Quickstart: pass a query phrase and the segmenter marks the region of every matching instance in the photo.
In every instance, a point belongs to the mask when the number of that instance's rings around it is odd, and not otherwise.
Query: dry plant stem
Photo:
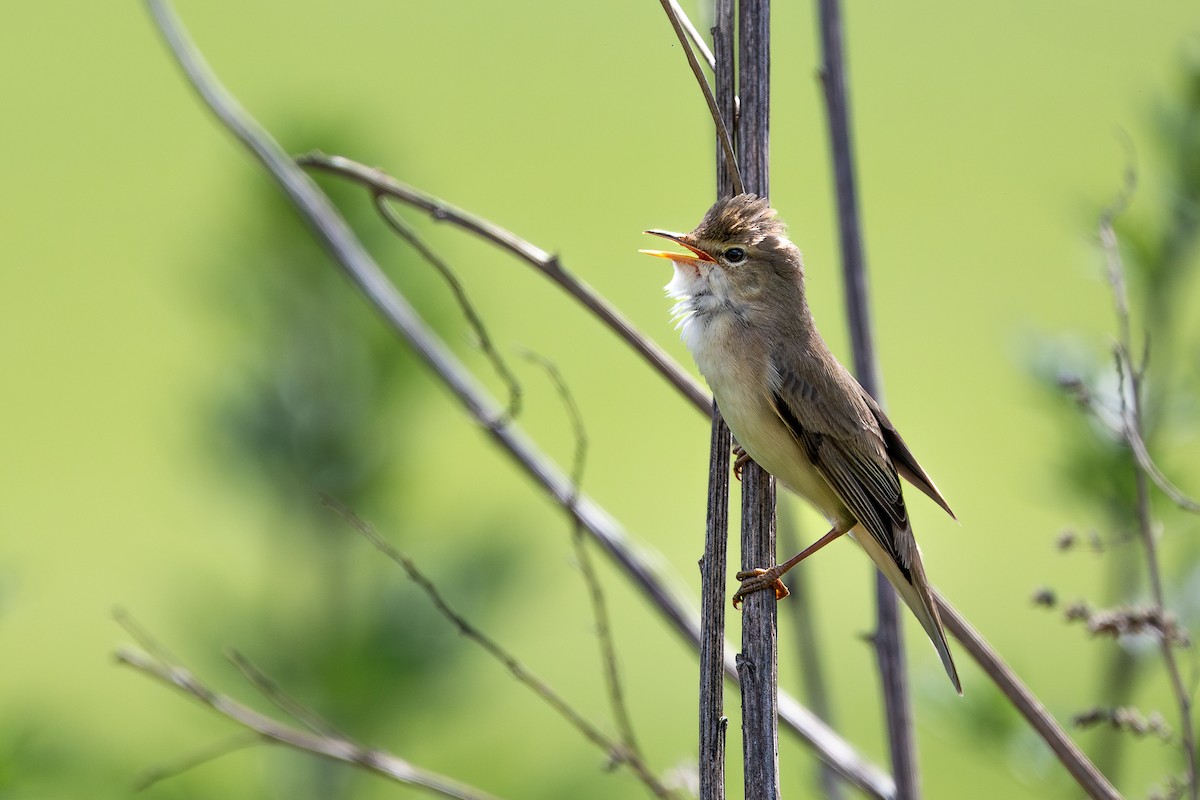
[[[724,714],[726,592],[730,481],[731,434],[714,400],[711,410],[711,431],[707,507],[704,551],[700,562],[701,582],[701,639],[699,669],[699,800],[725,800],[725,776],[728,721]],[[734,0],[715,0],[713,36],[715,56],[713,66],[717,106],[729,130],[735,117]],[[716,169],[718,198],[732,193],[733,180],[729,160],[723,156],[722,140],[718,133]]]
[[[468,323],[476,335],[481,348],[508,389],[510,401],[506,412],[508,421],[514,419],[519,412],[522,389],[515,376],[495,347],[486,326],[468,297],[465,288],[449,265],[423,241],[409,225],[392,209],[386,196],[377,194],[374,199],[377,210],[394,232],[409,243],[448,283]],[[605,599],[578,521],[572,519],[572,542],[584,581],[588,587],[612,710],[623,745],[639,762],[644,760],[637,742],[620,683],[615,647],[613,643]],[[575,446],[570,482],[576,491],[571,503],[577,501],[586,462],[587,438],[580,411],[561,373],[550,360],[530,351],[523,351],[524,358],[542,367],[550,377],[569,417],[574,435]],[[277,687],[260,685],[262,674],[239,662],[239,667],[264,693],[275,699]]]
[[[409,344],[467,411],[547,494],[579,522],[684,638],[699,647],[700,635],[695,613],[680,602],[648,560],[637,552],[622,528],[605,512],[585,495],[572,502],[576,494],[568,479],[528,441],[516,426],[503,423],[502,411],[392,285],[318,187],[296,165],[216,81],[163,0],[147,0],[165,40],[197,92],[222,123],[260,160],[280,185],[319,241],[389,324]],[[796,733],[852,783],[872,797],[889,798],[893,795],[892,781],[794,699],[780,695],[780,715]],[[684,388],[695,383],[689,378],[672,384],[695,403],[695,395]],[[734,659],[726,654],[726,673],[736,678]],[[470,217],[457,217],[458,224],[476,231]],[[710,399],[702,393],[705,415],[710,414]],[[672,369],[684,374],[669,358],[663,357]],[[512,241],[502,246],[513,249]]]
[[[882,387],[874,350],[867,290],[866,268],[856,190],[852,135],[845,64],[840,0],[818,0],[823,63],[821,72],[834,170],[846,301],[856,376],[864,389],[883,406]],[[875,572],[877,618],[876,629],[872,638],[879,667],[886,712],[889,745],[898,797],[902,800],[914,800],[919,797],[919,780],[911,699],[904,653],[897,595],[882,573]]]
[[[731,135],[719,108],[716,100],[687,37],[684,27],[677,12],[679,8],[669,0],[659,0],[669,19],[688,60],[694,76],[701,89],[716,129],[725,158],[734,194],[740,194],[744,191],[742,179]]]
[[[266,739],[333,760],[347,762],[397,782],[419,786],[444,796],[464,800],[494,800],[494,796],[441,775],[417,767],[389,753],[363,747],[351,741],[319,735],[287,726],[214,691],[202,683],[187,669],[129,649],[120,649],[116,655],[118,661],[186,694],[208,706],[218,713],[255,732]]]
[[[630,346],[651,366],[703,413],[708,414],[711,398],[703,388],[656,344],[644,335],[605,299],[563,267],[558,258],[493,223],[456,208],[441,200],[421,192],[381,171],[343,157],[314,152],[296,158],[294,162],[304,167],[328,172],[359,183],[376,195],[383,195],[423,210],[435,220],[448,222],[481,237],[518,257],[555,282]]]
[[[251,684],[257,691],[269,700],[277,707],[316,734],[337,739],[348,739],[345,735],[310,709],[305,707],[287,694],[268,676],[260,670],[242,654],[234,649],[227,653],[228,659]]]
[[[1159,635],[1160,647],[1175,697],[1179,715],[1179,731],[1187,772],[1187,796],[1192,800],[1196,800],[1200,795],[1195,732],[1193,727],[1191,690],[1184,681],[1175,651],[1175,645],[1169,636]],[[1165,598],[1162,583],[1158,553],[1150,506],[1148,478],[1144,471],[1138,469],[1135,474],[1139,530],[1145,551],[1147,566],[1153,599],[1159,609],[1165,609]],[[1140,421],[1139,380],[1131,375],[1134,417]]]
[[[731,434],[714,402],[713,410],[704,555],[700,561],[701,585],[701,618],[699,712],[699,800],[722,800],[725,796],[725,771],[727,719],[724,715],[726,580],[729,509]]]
[[[515,419],[520,413],[522,390],[519,382],[495,346],[486,326],[467,294],[464,286],[450,267],[416,232],[413,228],[390,207],[388,197],[376,193],[374,203],[380,215],[392,230],[403,239],[431,266],[439,273],[449,286],[468,324],[476,336],[480,348],[507,389],[509,400],[505,415],[510,419]]]
[[[1185,511],[1200,513],[1200,503],[1188,496],[1171,482],[1153,461],[1142,435],[1140,415],[1140,398],[1136,395],[1140,385],[1140,376],[1134,371],[1130,317],[1124,267],[1113,223],[1127,206],[1136,184],[1136,174],[1132,166],[1126,172],[1124,185],[1119,196],[1100,216],[1099,235],[1105,255],[1107,277],[1113,294],[1114,308],[1118,324],[1119,359],[1124,361],[1128,367],[1135,401],[1134,414],[1122,414],[1123,427],[1122,434],[1130,446],[1141,471],[1154,482],[1169,499]],[[1143,368],[1147,359],[1143,356],[1142,362]]]
[[[738,664],[742,694],[744,781],[746,800],[776,800],[780,797],[778,747],[777,601],[772,591],[759,591],[746,598],[742,618],[742,650]],[[737,122],[737,142],[746,190],[764,197],[769,196],[770,0],[738,0],[738,90],[741,106]],[[775,479],[751,461],[743,471],[742,494],[741,565],[746,570],[776,563]]]
[[[704,58],[710,69],[716,72],[716,59],[697,29],[680,6],[676,0],[667,0],[670,6],[668,13],[674,19],[678,20],[685,30],[692,44]]]
[[[508,389],[510,401],[506,412],[508,420],[514,419],[519,412],[522,389],[515,376],[495,347],[486,326],[468,297],[465,288],[449,265],[423,241],[411,227],[391,208],[385,195],[377,194],[374,199],[377,210],[394,232],[409,243],[448,283],[468,323],[478,338],[479,345]],[[611,634],[606,602],[578,521],[573,519],[572,542],[584,581],[588,587],[612,710],[625,747],[640,761],[644,761],[635,734],[621,687],[615,649]],[[557,368],[550,360],[526,350],[523,355],[528,360],[541,366],[551,378],[568,414],[574,435],[575,449],[571,473],[571,483],[576,491],[571,503],[577,501],[586,462],[587,438],[581,415],[568,386]],[[253,681],[262,676],[260,672],[246,673]],[[260,690],[266,692],[267,687],[260,686]]]
[[[1149,496],[1149,476],[1157,472],[1144,445],[1144,416],[1142,404],[1142,383],[1146,358],[1140,364],[1134,363],[1130,316],[1124,268],[1113,223],[1114,219],[1126,206],[1133,189],[1133,169],[1127,172],[1125,189],[1113,205],[1102,214],[1100,220],[1100,237],[1106,258],[1108,279],[1112,290],[1119,337],[1115,350],[1116,366],[1120,380],[1118,388],[1125,437],[1135,455],[1136,516],[1146,559],[1147,574],[1153,600],[1159,611],[1166,609],[1165,594]],[[1200,766],[1197,761],[1196,742],[1192,716],[1192,691],[1184,681],[1171,636],[1159,635],[1160,648],[1176,700],[1179,716],[1179,732],[1187,770],[1187,796],[1192,800],[1200,798]],[[1139,447],[1145,459],[1138,454]]]
[[[637,742],[634,729],[622,688],[616,650],[606,600],[587,545],[582,527],[577,519],[572,518],[572,541],[581,574],[588,589],[613,717],[624,748],[638,761],[644,763],[645,758]],[[571,502],[572,506],[579,499],[587,456],[588,440],[581,412],[562,374],[552,361],[535,353],[525,352],[525,357],[543,368],[550,377],[563,404],[571,424],[575,445],[570,475],[574,493]]]
[[[805,700],[816,715],[830,725],[833,719],[815,620],[819,617],[812,603],[811,576],[814,565],[801,562],[784,577],[791,599],[790,615],[794,623],[792,632],[804,690]],[[784,552],[799,553],[802,547],[794,515],[786,504],[777,509],[777,532]],[[840,800],[844,797],[843,784],[837,774],[822,762],[818,762],[819,782],[825,800]]]
[[[148,770],[135,782],[134,787],[137,791],[144,791],[160,783],[183,774],[203,765],[220,759],[235,752],[270,743],[267,739],[254,731],[243,731],[222,741],[214,743],[199,752],[181,759],[167,766],[161,766]]]
[[[980,667],[1042,738],[1087,795],[1094,800],[1120,800],[1120,795],[1107,779],[1088,759],[1036,697],[1003,660],[942,594],[934,588],[933,592],[945,627],[962,645]]]
[[[410,580],[420,588],[439,612],[456,627],[463,636],[474,642],[509,671],[512,676],[535,693],[589,741],[605,751],[613,763],[625,764],[655,796],[667,800],[675,796],[664,786],[640,758],[621,743],[607,736],[585,718],[547,684],[531,672],[511,654],[451,608],[435,585],[419,570],[414,562],[385,539],[371,526],[346,507],[326,497],[324,503],[368,540],[373,546],[405,571]]]
[[[1175,505],[1187,512],[1200,514],[1200,502],[1187,495],[1170,481],[1154,462],[1140,433],[1135,427],[1126,426],[1123,433],[1134,455],[1140,469]]]

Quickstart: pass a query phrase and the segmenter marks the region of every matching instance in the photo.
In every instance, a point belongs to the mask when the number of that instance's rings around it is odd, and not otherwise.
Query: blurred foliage
[[[1148,355],[1142,390],[1144,438],[1153,457],[1171,473],[1172,454],[1195,451],[1197,394],[1200,389],[1200,343],[1190,325],[1196,310],[1185,301],[1200,262],[1200,52],[1184,61],[1178,94],[1161,103],[1156,116],[1160,147],[1149,168],[1164,173],[1166,192],[1149,200],[1150,209],[1122,214],[1115,223],[1129,287],[1131,332],[1137,361]],[[1098,512],[1100,548],[1107,572],[1102,603],[1124,607],[1149,604],[1145,557],[1138,534],[1137,463],[1122,435],[1121,407],[1128,402],[1129,385],[1118,373],[1111,346],[1118,328],[1115,315],[1110,341],[1050,345],[1039,355],[1034,369],[1053,398],[1061,434],[1059,481],[1081,504]],[[1187,629],[1200,621],[1197,587],[1200,583],[1200,548],[1194,543],[1200,520],[1179,509],[1151,484],[1152,512],[1165,534],[1160,555],[1170,610]],[[1157,679],[1162,656],[1147,636],[1132,636],[1095,643],[1094,654],[1104,664],[1095,696],[1105,709],[1120,709],[1146,696],[1146,686]],[[1129,731],[1114,725],[1087,736],[1099,767],[1119,782],[1134,748],[1143,747]],[[1172,721],[1179,715],[1172,699],[1166,694],[1153,695],[1169,705],[1161,710]],[[1087,548],[1068,548],[1060,536],[1059,550],[1075,549],[1075,558],[1086,557]],[[1130,164],[1135,174],[1146,166]]]
[[[420,463],[406,449],[429,383],[405,344],[384,325],[334,264],[272,184],[260,183],[243,193],[247,208],[214,251],[222,254],[212,265],[220,281],[213,305],[230,328],[229,366],[209,420],[221,468],[245,491],[265,490],[276,506],[279,524],[263,529],[263,546],[269,555],[262,581],[269,590],[257,608],[243,608],[239,646],[294,699],[334,718],[334,726],[366,741],[395,725],[399,710],[435,702],[428,694],[435,676],[449,669],[464,648],[451,627],[382,555],[366,565],[348,556],[362,547],[351,527],[319,501],[326,494],[373,520],[390,539],[404,535],[388,512],[403,507],[410,474]],[[360,188],[330,178],[320,182],[368,248],[393,269],[395,278],[423,313],[439,305],[429,267],[395,241]],[[458,551],[440,571],[465,577],[453,600],[469,614],[487,606],[511,577],[515,556],[502,543],[509,539],[497,528],[480,547]],[[357,772],[317,759],[276,758],[275,778],[291,797],[354,797]],[[300,126],[283,130],[282,140],[318,144],[330,152],[367,152],[362,143],[347,140],[345,125],[336,134]]]
[[[215,310],[233,326],[229,378],[216,402],[214,426],[228,449],[225,462],[238,466],[272,492],[282,509],[302,508],[301,517],[308,516],[312,498],[324,492],[359,510],[392,487],[404,485],[403,471],[413,465],[399,456],[406,426],[420,415],[415,411],[397,416],[393,409],[420,403],[418,365],[359,297],[274,186],[256,180],[254,190],[245,193],[247,209],[212,263],[221,283],[213,298]],[[323,185],[370,250],[396,257],[398,252],[359,191],[343,182],[328,180]],[[354,153],[356,143],[344,141],[345,130],[335,136],[304,128],[284,132],[283,140],[344,145]],[[428,284],[411,278],[423,269],[410,258],[397,271],[419,294]],[[328,515],[320,515],[313,531],[326,531]]]

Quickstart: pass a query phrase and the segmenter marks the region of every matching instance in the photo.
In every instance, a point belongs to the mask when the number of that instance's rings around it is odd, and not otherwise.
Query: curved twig
[[[370,525],[350,509],[326,496],[322,501],[390,560],[403,569],[411,581],[421,589],[438,611],[455,626],[462,635],[479,646],[507,669],[514,678],[532,691],[581,734],[586,739],[603,750],[613,763],[624,763],[653,794],[663,800],[671,800],[675,795],[662,784],[634,749],[607,736],[583,716],[552,688],[533,673],[497,642],[451,608],[435,584],[417,568],[415,562],[385,539]]]
[[[734,194],[740,194],[745,191],[731,135],[719,109],[712,90],[707,81],[688,39],[689,32],[681,20],[680,8],[671,0],[659,0],[669,19],[688,60],[694,76],[703,94],[725,157]],[[710,52],[708,56],[710,65],[716,68]]]
[[[398,782],[422,787],[457,800],[496,800],[495,796],[433,772],[415,766],[405,760],[386,752],[362,747],[352,741],[315,734],[285,725],[209,688],[182,666],[162,662],[155,658],[131,649],[120,649],[116,655],[118,661],[180,691],[268,740],[330,759],[350,763]]]
[[[479,347],[508,391],[508,401],[505,413],[511,419],[516,419],[520,412],[523,390],[518,380],[494,344],[487,328],[458,277],[442,257],[431,248],[403,218],[391,208],[386,195],[375,194],[374,204],[380,216],[391,229],[411,246],[423,259],[439,273],[449,287],[469,326],[477,338]]]
[[[359,183],[377,195],[383,195],[423,210],[435,220],[447,222],[481,237],[518,257],[555,282],[630,346],[661,375],[707,415],[712,401],[705,390],[655,343],[644,335],[613,306],[584,282],[566,270],[557,257],[492,222],[457,208],[444,201],[416,189],[379,170],[341,156],[331,156],[315,151],[295,158],[295,163],[303,167],[325,171]]]
[[[1114,347],[1123,434],[1141,468],[1135,471],[1136,517],[1146,561],[1147,578],[1154,604],[1161,613],[1166,607],[1165,594],[1150,502],[1148,479],[1153,479],[1156,473],[1173,489],[1153,464],[1143,439],[1144,421],[1142,398],[1145,356],[1140,364],[1134,362],[1130,315],[1124,266],[1113,222],[1128,204],[1136,184],[1136,171],[1132,164],[1126,170],[1125,184],[1111,206],[1102,213],[1099,222],[1099,232],[1106,259],[1108,278],[1112,292],[1118,327],[1118,341]],[[1168,636],[1159,636],[1159,647],[1172,687],[1179,715],[1179,731],[1187,772],[1186,795],[1192,800],[1200,799],[1200,763],[1198,759],[1192,709],[1194,689],[1186,684],[1175,653],[1176,643]]]

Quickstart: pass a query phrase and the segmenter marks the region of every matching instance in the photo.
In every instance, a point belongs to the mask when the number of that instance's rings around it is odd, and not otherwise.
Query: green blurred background
[[[110,618],[122,606],[218,689],[263,706],[221,655],[234,646],[347,734],[506,797],[627,797],[643,791],[433,613],[400,573],[315,501],[319,490],[346,500],[423,565],[454,604],[611,731],[590,612],[562,514],[500,455],[331,268],[255,164],[211,119],[182,80],[139,2],[7,4],[0,27],[0,178],[3,497],[0,514],[0,798],[126,797],[146,771],[173,764],[236,732],[229,723],[112,662],[111,652],[130,638]],[[1194,117],[1200,104],[1200,8],[1178,3],[857,4],[846,10],[851,86],[876,328],[890,414],[960,515],[958,526],[913,492],[913,513],[931,575],[1060,718],[1111,702],[1108,676],[1121,657],[1140,666],[1126,702],[1176,718],[1152,647],[1094,640],[1028,600],[1036,586],[1101,605],[1140,595],[1141,553],[1122,524],[1128,461],[1048,385],[1067,362],[1102,386],[1114,329],[1094,220],[1118,190],[1132,141],[1141,183],[1122,230],[1131,249],[1135,306],[1156,338],[1155,451],[1179,485],[1200,491],[1196,259],[1185,234],[1200,178]],[[701,99],[658,3],[219,2],[179,2],[177,9],[226,86],[292,151],[336,151],[386,170],[549,249],[692,369],[669,322],[665,266],[636,255],[646,227],[689,229],[712,201],[712,138]],[[684,596],[695,598],[705,510],[708,424],[545,279],[461,234],[409,216],[460,273],[502,349],[531,348],[556,362],[579,401],[591,441],[585,488],[648,548]],[[917,626],[907,621],[924,781],[930,798],[1076,797],[1070,782],[962,654],[966,698],[955,698]],[[836,353],[847,354],[811,4],[775,4],[772,198],[807,256],[811,302]],[[632,714],[652,765],[664,772],[695,760],[694,656],[601,559]],[[837,728],[880,764],[886,753],[871,653],[860,637],[872,626],[869,560],[841,544],[807,566]],[[148,797],[406,797],[417,793],[278,749],[244,749],[152,787]],[[444,286],[375,220],[362,194],[333,184],[338,200],[396,280],[465,360],[499,392]],[[1188,623],[1200,607],[1194,520],[1172,514],[1159,497],[1173,605]],[[550,455],[570,461],[571,428],[545,375],[514,358],[527,390],[522,421]],[[1174,745],[1120,738],[1120,787],[1141,797],[1182,765]],[[806,796],[815,779],[812,758],[786,733],[780,736],[784,792]],[[1100,531],[1105,553],[1056,551],[1063,528]],[[780,649],[783,686],[799,693],[795,639],[785,619]],[[1185,240],[1168,287],[1151,268],[1176,228]],[[732,797],[739,794],[737,705],[729,696]],[[1092,753],[1114,747],[1099,730],[1078,734]],[[806,539],[821,531],[811,511],[796,510]]]

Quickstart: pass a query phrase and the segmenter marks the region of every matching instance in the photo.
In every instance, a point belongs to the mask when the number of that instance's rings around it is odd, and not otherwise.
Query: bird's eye
[[[723,253],[725,260],[731,264],[739,264],[746,260],[746,251],[740,247],[731,247]]]

